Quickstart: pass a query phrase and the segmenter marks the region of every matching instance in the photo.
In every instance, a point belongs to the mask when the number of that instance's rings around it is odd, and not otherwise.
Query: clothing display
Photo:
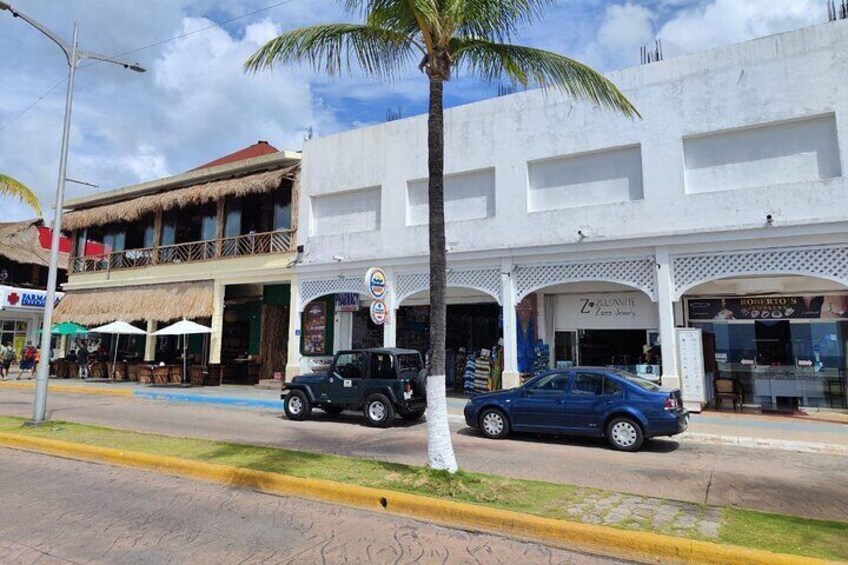
[[[490,392],[491,365],[490,352],[487,350],[483,350],[480,355],[475,361],[475,368],[474,391],[476,393]]]

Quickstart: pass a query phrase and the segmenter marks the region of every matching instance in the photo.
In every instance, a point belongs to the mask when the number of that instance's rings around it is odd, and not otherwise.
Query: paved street
[[[214,563],[550,563],[597,565],[615,562],[491,535],[463,532],[396,517],[165,476],[139,471],[80,462],[10,450],[0,450],[0,493],[0,562],[8,564],[111,563],[162,563],[179,562]]]
[[[692,441],[656,440],[648,443],[643,451],[634,454],[614,452],[599,441],[589,440],[524,437],[497,442],[485,439],[456,422],[452,427],[460,465],[467,470],[601,488],[633,494],[720,505],[734,505],[766,511],[848,521],[848,483],[844,479],[848,457],[703,444]],[[273,411],[233,409],[114,397],[53,394],[49,402],[49,417],[150,432],[236,441],[421,465],[425,464],[426,444],[424,424],[410,425],[381,430],[365,427],[359,415],[349,414],[331,418],[316,410],[314,420],[298,423],[288,421]],[[3,390],[0,394],[0,414],[30,417],[32,392],[24,390]]]

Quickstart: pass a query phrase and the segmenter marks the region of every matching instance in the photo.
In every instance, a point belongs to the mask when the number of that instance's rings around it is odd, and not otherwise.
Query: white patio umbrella
[[[117,336],[116,339],[112,372],[111,378],[114,379],[117,363],[118,346],[121,335],[147,335],[147,332],[136,327],[124,321],[116,321],[109,324],[95,328],[89,329],[89,333],[93,333],[112,334]]]
[[[197,334],[212,334],[212,329],[189,320],[184,319],[150,334],[155,336],[178,335],[183,336],[183,382],[186,382],[187,364],[187,356],[186,352],[187,346],[187,340],[185,336]]]

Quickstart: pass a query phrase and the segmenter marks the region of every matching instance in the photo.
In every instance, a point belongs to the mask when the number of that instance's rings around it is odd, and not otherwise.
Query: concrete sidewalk
[[[755,448],[841,455],[848,456],[848,424],[820,420],[811,418],[756,415],[709,411],[692,415],[689,431],[675,438],[684,441]],[[144,386],[128,382],[109,382],[71,379],[67,380],[50,379],[50,391],[64,394],[102,394],[180,403],[237,408],[276,410],[283,411],[283,405],[279,391],[261,389],[240,385],[225,385],[214,387],[188,387],[173,385],[160,385]],[[448,401],[449,420],[454,424],[464,425],[463,409],[467,399],[450,397]],[[34,386],[34,381],[0,381],[0,394],[4,388],[29,388]]]

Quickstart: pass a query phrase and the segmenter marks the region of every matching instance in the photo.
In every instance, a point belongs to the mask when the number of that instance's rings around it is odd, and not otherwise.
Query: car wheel
[[[367,422],[370,426],[377,427],[386,427],[390,425],[394,419],[395,414],[394,409],[389,399],[384,394],[374,394],[367,398],[364,407],[364,414]]]
[[[426,411],[423,409],[406,412],[401,414],[402,418],[407,421],[417,421],[421,419],[425,412]]]
[[[298,390],[292,390],[286,397],[284,405],[284,411],[289,420],[300,421],[309,418],[312,408],[311,403],[305,392]]]
[[[644,441],[644,435],[640,426],[637,422],[630,418],[624,417],[618,417],[609,422],[607,429],[607,439],[612,447],[618,450],[632,452],[638,451],[641,447]]]
[[[485,436],[492,439],[502,439],[508,436],[510,431],[510,425],[505,415],[501,410],[494,408],[490,408],[484,410],[481,414],[479,420],[479,427]]]
[[[338,415],[344,411],[344,407],[340,406],[334,406],[321,406],[322,410],[329,415]]]

